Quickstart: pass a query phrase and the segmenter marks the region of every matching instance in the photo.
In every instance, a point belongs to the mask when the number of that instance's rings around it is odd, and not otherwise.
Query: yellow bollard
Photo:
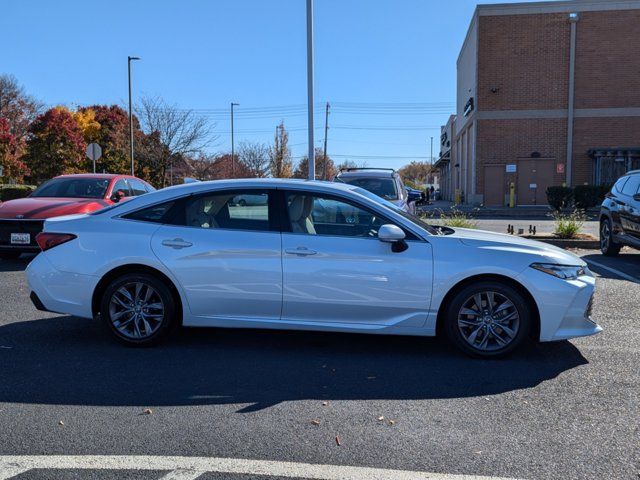
[[[510,182],[509,187],[510,191],[509,192],[509,207],[514,209],[515,205],[515,186],[514,182]]]
[[[461,194],[460,189],[455,189],[454,202],[457,206],[458,205],[461,203]]]

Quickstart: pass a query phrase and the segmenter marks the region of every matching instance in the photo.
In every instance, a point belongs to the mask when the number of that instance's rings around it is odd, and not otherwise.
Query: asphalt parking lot
[[[567,342],[532,345],[507,360],[485,361],[467,359],[438,339],[290,332],[214,330],[182,330],[168,343],[153,349],[129,349],[114,343],[98,323],[73,317],[39,312],[31,305],[23,272],[28,260],[0,262],[0,478],[122,478],[124,470],[128,478],[323,478],[417,478],[416,471],[442,474],[424,478],[451,478],[455,475],[542,479],[639,478],[640,467],[640,254],[628,252],[612,260],[592,251],[579,251],[599,276],[593,315],[605,330],[601,335]],[[42,455],[75,455],[74,459],[59,458],[50,464],[39,463]],[[408,470],[407,476],[394,476],[387,470],[354,470],[349,467]],[[34,456],[21,464],[7,456]],[[263,475],[247,475],[259,467]]]

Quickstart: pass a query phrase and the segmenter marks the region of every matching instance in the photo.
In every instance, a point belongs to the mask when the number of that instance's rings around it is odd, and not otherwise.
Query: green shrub
[[[454,208],[447,214],[441,210],[435,212],[439,218],[434,223],[435,225],[446,226],[456,228],[466,228],[473,229],[477,228],[477,222],[468,214]]]
[[[582,228],[586,219],[585,211],[579,210],[575,210],[571,213],[565,214],[558,212],[554,213],[553,217],[555,222],[555,226],[554,235],[563,239],[570,239],[575,238]]]
[[[586,210],[600,205],[604,199],[605,194],[610,190],[610,186],[584,185],[579,185],[574,188],[573,198],[574,196],[574,204],[576,208]]]
[[[0,184],[0,201],[6,201],[25,197],[35,190],[36,186],[26,185]]]
[[[561,186],[552,186],[547,188],[546,192],[548,203],[554,210],[559,210],[566,207],[570,205],[572,199],[573,193],[573,189],[569,187]]]

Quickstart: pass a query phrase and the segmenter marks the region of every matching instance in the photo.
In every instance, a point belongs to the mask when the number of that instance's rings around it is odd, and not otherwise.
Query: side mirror
[[[640,201],[640,193],[638,193],[634,195],[633,198],[636,201]]]
[[[406,235],[402,229],[395,225],[390,224],[386,224],[381,226],[378,232],[378,238],[381,242],[390,243],[392,244],[392,251],[396,253],[400,253],[408,248],[407,244],[405,240]]]
[[[112,194],[111,199],[113,202],[117,203],[123,198],[126,196],[124,191],[122,190],[118,190]]]

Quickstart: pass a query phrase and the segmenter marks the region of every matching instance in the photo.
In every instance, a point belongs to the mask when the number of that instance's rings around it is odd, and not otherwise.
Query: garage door
[[[520,159],[518,163],[517,200],[518,205],[547,205],[546,189],[554,184],[553,180],[554,174],[554,159]]]

